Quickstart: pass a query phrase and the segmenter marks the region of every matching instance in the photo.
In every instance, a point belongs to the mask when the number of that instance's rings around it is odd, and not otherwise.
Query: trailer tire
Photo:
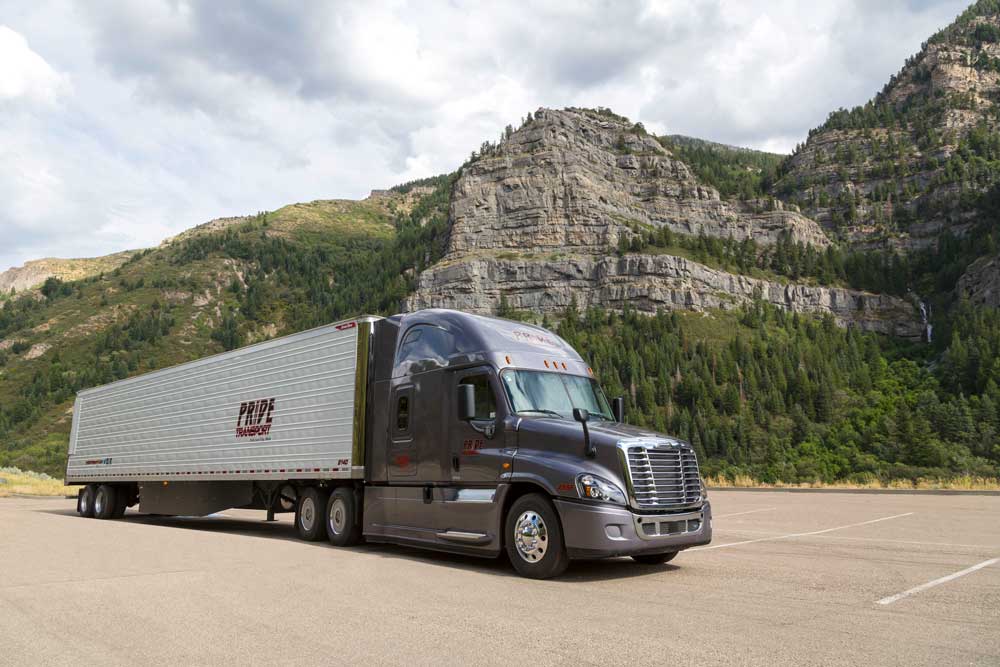
[[[94,517],[102,520],[112,518],[116,504],[116,495],[115,488],[109,485],[105,484],[98,487],[95,495],[93,504],[94,508]]]
[[[295,519],[297,532],[300,538],[307,541],[320,541],[326,537],[326,522],[325,518],[327,503],[327,493],[321,489],[314,487],[310,487],[303,490],[299,497],[296,509]]]
[[[537,493],[529,493],[515,500],[509,509],[504,522],[505,528],[504,541],[509,560],[520,575],[536,579],[546,579],[561,575],[569,565],[569,558],[567,554],[558,515],[551,501],[544,495]]]
[[[632,559],[638,563],[645,565],[657,565],[664,564],[671,561],[678,554],[677,550],[672,552],[668,552],[655,554],[643,554],[630,556]]]
[[[334,490],[329,498],[326,511],[326,530],[329,541],[335,546],[342,547],[355,546],[361,539],[361,526],[358,520],[357,503],[357,496],[352,488],[346,487],[339,487]]]
[[[82,517],[91,518],[94,516],[94,503],[95,489],[93,485],[87,485],[78,493],[78,512]]]

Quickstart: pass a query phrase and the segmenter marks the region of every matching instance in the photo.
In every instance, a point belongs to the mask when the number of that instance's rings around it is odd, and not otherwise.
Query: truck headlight
[[[591,500],[616,503],[622,505],[626,504],[626,499],[624,494],[618,486],[602,478],[591,474],[586,473],[578,476],[576,482],[578,493],[583,498]]]

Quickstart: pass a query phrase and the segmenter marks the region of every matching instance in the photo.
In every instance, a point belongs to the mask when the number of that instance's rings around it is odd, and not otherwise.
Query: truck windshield
[[[588,411],[592,417],[598,417],[608,421],[613,421],[609,405],[598,383],[592,379],[560,373],[506,369],[501,375],[504,387],[515,412],[522,413],[540,413],[570,419],[574,408],[582,408]]]

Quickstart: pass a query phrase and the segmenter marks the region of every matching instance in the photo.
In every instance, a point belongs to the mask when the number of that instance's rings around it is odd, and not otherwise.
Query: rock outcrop
[[[682,309],[698,311],[735,308],[759,298],[779,307],[795,312],[832,315],[839,324],[920,341],[923,331],[912,304],[898,298],[854,290],[773,282],[727,273],[684,258],[665,255],[628,254],[624,256],[579,255],[557,258],[500,259],[493,257],[471,257],[458,261],[442,263],[422,273],[418,289],[408,302],[408,309],[447,307],[482,313],[493,313],[503,296],[512,308],[539,313],[559,314],[574,301],[582,308],[594,305],[621,310],[624,306],[651,313],[661,309]]]
[[[981,258],[972,264],[959,280],[958,289],[960,295],[976,305],[1000,308],[1000,254]]]
[[[28,261],[21,267],[13,267],[0,273],[0,293],[7,294],[13,289],[18,292],[41,286],[50,276],[65,280],[77,280],[108,271],[112,271],[133,256],[138,251],[124,251],[101,257],[74,259],[47,258]]]
[[[761,210],[750,203],[723,201],[717,190],[699,182],[685,163],[677,160],[653,137],[620,117],[587,110],[539,110],[531,120],[491,151],[464,168],[452,194],[450,254],[483,250],[500,251],[507,249],[584,249],[600,253],[617,244],[620,236],[640,229],[667,227],[678,233],[738,239],[752,238],[763,244],[774,242],[786,230],[796,240],[822,247],[830,242],[815,222],[776,203],[773,210]]]

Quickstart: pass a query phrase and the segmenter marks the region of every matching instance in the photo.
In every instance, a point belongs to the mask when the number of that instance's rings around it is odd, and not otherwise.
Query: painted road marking
[[[999,545],[973,544],[950,542],[936,542],[865,537],[847,536],[840,536],[827,534],[822,536],[822,539],[879,543],[940,547],[951,547],[982,550],[986,554],[1000,549]],[[722,534],[755,534],[769,536],[778,536],[782,534],[774,531],[758,530],[741,527],[726,528],[715,527],[714,532]]]
[[[942,584],[972,573],[981,569],[1000,562],[1000,558],[993,558],[960,571],[920,585],[903,592],[878,600],[876,604],[885,605],[889,605],[899,600],[921,592]]]
[[[761,512],[768,511],[772,511],[776,509],[775,507],[769,507],[771,508],[766,508],[750,510],[746,511],[720,515],[713,516],[713,519],[717,519],[726,518]]]
[[[899,514],[851,524],[814,531],[781,535],[754,539],[737,542],[699,547],[695,547],[686,551],[692,551],[709,550],[743,545],[762,542],[771,541],[816,535],[822,534],[854,527],[857,527],[909,516],[914,514],[914,512]]]

